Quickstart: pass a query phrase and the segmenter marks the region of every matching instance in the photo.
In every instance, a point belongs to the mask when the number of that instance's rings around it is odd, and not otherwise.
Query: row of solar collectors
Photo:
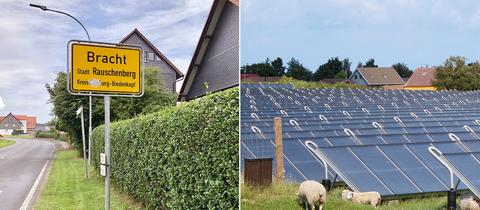
[[[303,113],[287,114],[281,112],[268,114],[258,114],[254,112],[247,114],[242,114],[241,116],[242,122],[267,122],[272,121],[274,117],[281,117],[287,119],[293,119],[298,122],[305,121],[317,122],[320,124],[332,124],[332,122],[348,120],[369,119],[371,122],[376,121],[388,122],[389,121],[398,122],[399,119],[406,122],[410,120],[413,121],[430,121],[430,119],[447,119],[451,117],[463,117],[461,116],[470,117],[477,116],[480,111],[470,110],[455,110],[455,111],[427,113],[423,112],[399,112],[401,113],[393,112],[366,114],[357,113],[353,114],[341,112],[335,112],[320,114]],[[398,118],[396,121],[395,118]]]
[[[302,109],[307,107],[311,110],[318,110],[340,108],[356,108],[360,107],[376,109],[379,108],[389,108],[394,109],[424,107],[439,107],[439,108],[462,105],[466,107],[475,107],[474,105],[479,103],[478,99],[470,98],[472,99],[456,97],[457,98],[449,98],[448,100],[424,101],[415,99],[398,101],[394,100],[383,100],[363,101],[359,100],[343,99],[336,101],[332,100],[320,99],[310,98],[312,99],[302,99],[304,98],[290,100],[286,99],[282,99],[262,98],[256,99],[242,98],[242,109],[260,110],[262,111],[271,107],[283,109],[296,109],[294,108]]]
[[[472,97],[471,99],[459,97],[429,101],[425,99],[421,100],[414,99],[408,100],[400,100],[372,99],[367,101],[348,99],[345,97],[341,99],[335,100],[323,98],[316,96],[316,98],[297,98],[289,100],[288,99],[280,98],[275,99],[274,97],[269,98],[265,97],[257,99],[242,98],[242,108],[249,108],[253,110],[260,110],[267,109],[271,107],[284,109],[289,108],[301,107],[302,108],[307,107],[312,110],[326,109],[325,107],[331,109],[330,107],[334,108],[356,107],[361,106],[366,107],[378,107],[382,106],[386,108],[393,108],[397,109],[402,108],[429,106],[447,107],[452,106],[457,106],[460,104],[473,106],[479,102],[479,100]]]
[[[464,141],[462,145],[451,141],[449,142],[415,143],[337,147],[319,148],[328,158],[329,171],[328,175],[331,180],[338,172],[339,178],[336,178],[345,182],[354,190],[363,192],[368,191],[378,191],[383,196],[402,195],[446,191],[450,186],[448,170],[435,159],[428,151],[428,146],[435,146],[445,153],[474,152],[480,152],[480,141]],[[302,141],[298,140],[283,141],[285,168],[285,175],[288,180],[299,182],[306,180],[322,180],[325,170],[321,162],[316,159],[311,152],[307,150]],[[241,148],[241,154],[243,158],[274,157],[273,141],[242,141]],[[462,182],[457,189],[462,190],[467,188]],[[476,176],[478,182],[478,170]],[[243,169],[243,159],[241,164]]]
[[[480,152],[480,142],[476,141],[470,141],[460,142],[419,143],[383,145],[336,147],[322,148],[318,149],[327,157],[328,166],[333,168],[336,173],[340,173],[343,180],[356,191],[377,191],[384,196],[445,191],[450,187],[450,175],[448,170],[428,151],[428,147],[433,146],[437,148],[448,157],[450,153],[453,154],[464,154],[472,152]],[[460,158],[455,157],[455,164],[467,171],[470,166],[472,171],[468,172],[470,181],[478,184],[480,180],[479,174],[478,155],[475,155],[476,161],[471,161],[472,158],[466,160],[466,162],[462,162]],[[461,182],[459,190],[468,188]]]
[[[342,130],[346,128],[351,129],[377,129],[376,124],[366,120],[367,119],[360,119],[354,120],[355,122],[336,121],[336,123],[327,124],[316,121],[296,121],[291,118],[282,118],[282,128],[283,132],[298,131],[307,131],[311,132],[316,131]],[[463,127],[465,124],[471,127],[479,124],[473,120],[458,117],[458,119],[454,118],[443,118],[430,120],[416,121],[392,122],[378,121],[378,125],[381,125],[382,129],[387,131],[391,128],[406,128],[404,129],[420,128],[427,127],[425,128],[448,126],[457,126]],[[242,134],[254,133],[253,126],[259,129],[263,133],[273,133],[274,131],[272,120],[268,121],[260,121],[242,122],[241,129]],[[293,122],[297,122],[297,124],[292,124]]]
[[[272,101],[285,102],[294,102],[298,100],[303,100],[304,103],[312,103],[321,101],[334,102],[339,102],[351,100],[352,101],[362,101],[368,103],[373,101],[384,102],[400,102],[404,100],[417,103],[423,101],[430,101],[435,102],[446,101],[450,101],[453,99],[468,99],[464,102],[470,101],[470,99],[478,97],[479,94],[471,95],[449,95],[438,97],[420,97],[409,95],[404,95],[395,97],[381,96],[376,96],[371,97],[366,95],[359,96],[355,95],[345,95],[335,97],[331,95],[303,95],[297,94],[292,96],[280,94],[249,94],[245,93],[242,97],[246,101],[255,100],[258,98],[266,98]]]
[[[349,88],[337,89],[333,88],[331,89],[327,88],[299,89],[294,89],[292,85],[270,84],[263,84],[257,85],[243,84],[241,89],[243,93],[250,93],[254,91],[258,91],[262,92],[269,91],[277,92],[281,91],[286,92],[297,92],[306,93],[310,92],[319,93],[364,93],[379,94],[392,95],[401,94],[424,95],[447,95],[453,93],[465,95],[478,93],[480,91],[456,91],[452,90],[446,91],[445,90],[439,91],[421,91],[399,90],[390,90],[386,91],[382,89],[368,88],[370,89],[353,89]]]
[[[381,128],[376,128],[367,123],[349,124],[299,125],[289,125],[283,122],[282,131],[284,138],[307,138],[324,137],[345,136],[349,135],[345,129],[350,129],[355,136],[379,134],[402,134],[425,133],[452,132],[480,132],[480,126],[473,120],[450,120],[446,121],[435,121],[413,122],[406,122],[402,124],[394,123],[383,123]],[[256,123],[257,124],[251,123],[246,125],[242,123],[241,128],[242,139],[257,139],[262,138],[271,139],[274,135],[274,130],[273,125]]]
[[[241,114],[241,119],[246,121],[267,121],[271,120],[275,117],[299,118],[297,119],[301,122],[301,118],[310,119],[317,121],[329,121],[327,123],[331,121],[340,120],[364,119],[365,118],[374,120],[387,119],[394,119],[395,117],[399,118],[403,121],[409,119],[414,118],[418,121],[433,118],[438,118],[454,116],[466,116],[475,115],[480,112],[480,108],[475,110],[447,110],[440,112],[421,111],[413,112],[402,112],[392,111],[381,113],[377,112],[373,113],[356,112],[352,113],[340,110],[322,113],[297,112],[295,113],[282,111],[265,113],[259,112],[255,112],[245,113]]]
[[[476,126],[472,125],[471,127],[474,132],[467,132],[461,127],[450,126],[444,127],[428,128],[408,129],[408,133],[404,128],[390,129],[386,132],[382,132],[372,129],[351,129],[356,136],[348,135],[342,130],[338,130],[311,132],[301,132],[295,131],[283,132],[283,140],[302,140],[300,141],[311,140],[321,147],[343,146],[352,145],[373,145],[382,144],[405,143],[434,142],[448,142],[456,139],[457,138],[462,141],[480,140],[480,136],[476,133],[480,132],[480,126]],[[243,133],[241,135],[241,140],[257,140],[262,141],[274,139],[274,133],[263,134],[261,135],[257,134]]]
[[[466,99],[465,103],[471,99],[476,98],[480,95],[478,94],[470,94],[466,95],[452,94],[439,96],[436,97],[432,95],[423,97],[421,96],[410,95],[392,96],[387,96],[373,95],[372,97],[364,94],[360,95],[349,95],[333,96],[333,94],[326,95],[318,94],[312,94],[302,95],[298,94],[292,95],[284,95],[279,93],[273,94],[258,94],[246,93],[240,97],[246,101],[255,100],[258,98],[265,98],[271,101],[288,103],[289,102],[297,103],[295,102],[298,101],[303,100],[303,103],[308,103],[313,104],[322,101],[334,103],[341,103],[344,101],[359,101],[367,103],[372,102],[382,102],[386,103],[408,101],[411,103],[418,103],[422,101],[430,101],[435,102],[448,101],[452,101],[452,99]],[[257,102],[261,103],[260,101]]]
[[[385,94],[394,95],[404,93],[402,94],[425,95],[445,95],[450,93],[465,94],[474,94],[480,91],[459,91],[451,90],[445,91],[447,90],[435,91],[421,91],[399,90],[390,90],[386,91],[382,89],[368,88],[369,89],[353,88],[322,88],[296,89],[292,87],[294,86],[288,85],[275,85],[269,84],[253,85],[248,85],[242,84],[242,92],[249,93],[256,91],[264,92],[267,91],[277,92],[281,91],[286,92],[297,92],[306,93],[310,92],[323,93],[364,93],[381,94]]]

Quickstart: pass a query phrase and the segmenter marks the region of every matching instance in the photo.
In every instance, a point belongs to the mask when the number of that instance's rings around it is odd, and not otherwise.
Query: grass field
[[[255,188],[246,186],[242,183],[241,188],[241,210],[300,210],[304,208],[297,203],[296,194],[298,188],[298,184],[279,184],[277,183],[263,189]],[[436,197],[416,198],[404,200],[394,203],[383,202],[379,209],[392,210],[409,210],[413,209],[418,210],[429,210],[446,209],[446,195],[441,197]],[[340,196],[342,188],[334,188],[327,196],[327,201],[323,209],[330,210],[367,210],[376,209],[369,206],[354,204],[348,201],[343,201]]]
[[[55,159],[52,164],[48,179],[34,207],[37,210],[62,209],[83,209],[87,210],[94,209],[104,209],[104,180],[93,169],[89,171],[90,179],[86,180],[84,176],[83,159],[80,158],[78,151],[70,150],[66,151],[58,151],[55,155]],[[131,199],[124,195],[121,195],[116,189],[111,189],[111,209],[139,209],[143,208],[138,203],[134,203]]]
[[[15,143],[15,141],[2,139],[0,137],[0,148],[6,147]]]
[[[34,138],[34,136],[29,134],[24,134],[26,135],[8,135],[3,137],[14,138],[19,138],[26,139],[30,139]]]

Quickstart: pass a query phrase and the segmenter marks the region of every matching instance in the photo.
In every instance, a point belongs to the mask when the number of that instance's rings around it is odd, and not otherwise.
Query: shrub
[[[56,138],[57,134],[52,132],[49,132],[37,131],[35,135],[36,138]]]
[[[322,82],[310,81],[299,80],[289,77],[283,76],[279,81],[273,82],[261,82],[264,84],[289,84],[293,86],[295,88],[366,88],[367,86],[358,85],[354,84],[351,84],[340,82],[333,84],[326,83]],[[243,82],[241,83],[248,84],[255,84],[253,83],[247,82]]]
[[[239,137],[238,124],[238,113],[239,109],[238,88],[234,88],[208,95],[199,99],[166,109],[156,113],[127,120],[111,123],[111,175],[113,184],[143,203],[149,209],[238,209],[238,141]],[[98,126],[93,132],[93,164],[98,170],[99,164],[99,153],[104,150],[104,126]]]

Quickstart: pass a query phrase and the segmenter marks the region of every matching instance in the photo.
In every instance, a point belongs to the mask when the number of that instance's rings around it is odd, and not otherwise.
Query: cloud
[[[6,106],[1,96],[0,97],[0,110],[4,108]]]

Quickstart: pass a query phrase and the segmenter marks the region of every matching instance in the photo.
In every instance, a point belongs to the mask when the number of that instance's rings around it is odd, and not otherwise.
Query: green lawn
[[[35,205],[34,209],[38,210],[61,209],[104,209],[104,180],[93,169],[89,171],[90,179],[86,180],[84,176],[83,159],[80,158],[78,151],[70,150],[66,151],[58,151],[55,155],[55,159],[52,164],[48,179]],[[121,195],[116,189],[111,189],[111,209],[141,209],[141,206],[133,201],[125,195]]]
[[[3,137],[10,138],[19,138],[26,139],[30,139],[34,138],[34,136],[30,134],[26,134],[22,135],[7,135]]]
[[[0,139],[0,148],[6,147],[15,143],[15,141],[10,140]]]
[[[241,209],[244,210],[299,210],[304,209],[298,204],[296,194],[298,188],[298,184],[272,184],[272,186],[261,189],[246,186],[242,183],[241,188]],[[441,197],[433,197],[406,199],[394,204],[388,204],[384,201],[379,209],[392,210],[408,210],[412,209],[425,210],[445,209],[447,200],[445,195]],[[342,210],[346,209],[353,210],[371,210],[376,209],[366,205],[358,205],[341,199],[341,188],[334,188],[327,196],[327,201],[323,208],[327,210]]]

